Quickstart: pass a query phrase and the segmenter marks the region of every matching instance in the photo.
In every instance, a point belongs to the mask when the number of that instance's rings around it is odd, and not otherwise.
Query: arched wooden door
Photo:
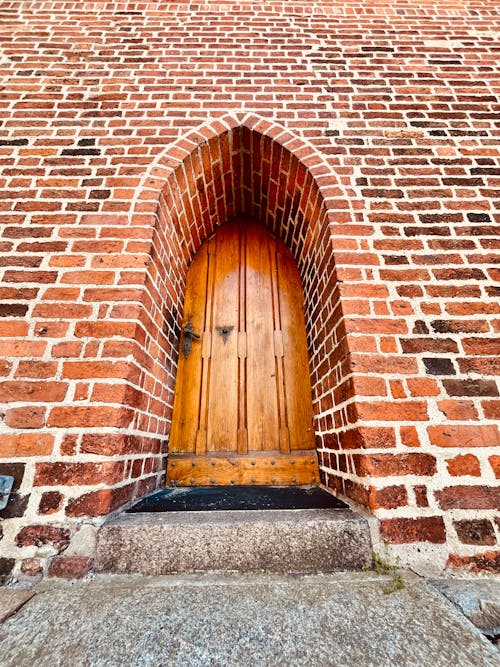
[[[220,227],[214,236],[201,247],[189,268],[167,470],[167,483],[176,485],[245,484],[305,484],[318,482],[318,469],[313,432],[311,391],[300,276],[292,256],[282,241],[273,239],[264,227],[253,222],[239,220]]]

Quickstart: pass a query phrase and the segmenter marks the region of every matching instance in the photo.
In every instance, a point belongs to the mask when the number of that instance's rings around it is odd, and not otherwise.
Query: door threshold
[[[320,509],[349,509],[345,503],[324,490],[316,486],[280,486],[243,485],[239,486],[205,486],[166,488],[147,497],[142,499],[128,510],[128,513],[177,512],[182,511],[253,510]]]

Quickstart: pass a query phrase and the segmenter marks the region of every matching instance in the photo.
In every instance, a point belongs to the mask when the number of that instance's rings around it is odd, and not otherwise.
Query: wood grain
[[[182,457],[176,456],[169,460],[168,469],[168,475],[169,485],[181,486],[212,485],[254,485],[293,485],[316,484],[319,480],[316,454],[312,452],[306,453],[296,453],[291,457],[256,454],[245,456],[230,456],[226,455],[215,457]]]

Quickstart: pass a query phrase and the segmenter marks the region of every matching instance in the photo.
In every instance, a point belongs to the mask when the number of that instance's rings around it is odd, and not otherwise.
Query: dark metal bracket
[[[191,352],[193,339],[199,340],[201,338],[200,334],[194,332],[193,327],[191,322],[188,322],[183,330],[183,339],[182,348],[185,358],[187,358]]]

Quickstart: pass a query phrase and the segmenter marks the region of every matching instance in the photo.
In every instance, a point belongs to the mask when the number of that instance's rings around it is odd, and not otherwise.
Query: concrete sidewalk
[[[385,595],[383,591],[391,579],[369,572],[302,576],[268,575],[195,575],[152,577],[128,576],[99,576],[88,582],[70,583],[48,580],[38,587],[35,594],[19,611],[0,626],[0,663],[2,667],[109,666],[119,665],[203,667],[212,666],[250,667],[290,665],[357,667],[499,667],[500,653],[431,583],[406,575],[404,589]]]

